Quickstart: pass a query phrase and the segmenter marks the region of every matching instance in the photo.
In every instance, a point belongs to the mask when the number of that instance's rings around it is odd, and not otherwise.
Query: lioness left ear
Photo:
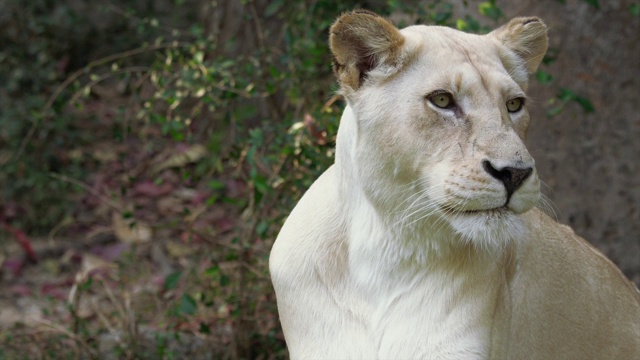
[[[356,10],[342,15],[331,27],[329,43],[334,59],[333,69],[342,88],[349,88],[355,91],[362,85],[368,73],[375,68],[383,64],[394,66],[399,66],[402,46],[404,42],[404,38],[398,29],[384,18],[372,12],[364,10]]]
[[[547,28],[540,18],[534,17],[518,17],[513,19],[506,24],[488,34],[494,37],[506,47],[515,53],[523,61],[523,65],[526,69],[529,75],[533,74],[537,69],[543,59],[548,47]]]

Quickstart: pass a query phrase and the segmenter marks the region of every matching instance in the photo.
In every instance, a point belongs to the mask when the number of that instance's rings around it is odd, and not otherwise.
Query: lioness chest
[[[322,358],[395,359],[489,359],[492,352],[492,332],[496,327],[496,304],[502,303],[504,284],[494,280],[504,278],[504,269],[498,268],[499,261],[492,262],[464,257],[450,263],[434,265],[389,266],[374,256],[357,257],[357,261],[347,258],[338,264],[330,250],[307,263],[316,265],[290,269],[308,280],[295,299],[294,306],[303,317],[286,317],[296,322],[313,319],[313,323],[304,327],[300,322],[291,328],[306,329],[295,334],[286,333],[286,337],[296,337],[299,341],[290,342],[290,350],[293,358],[310,358],[322,354]],[[321,237],[304,245],[329,249],[335,248],[335,239]],[[353,243],[358,241],[352,238],[345,240]],[[306,344],[296,348],[295,344]]]
[[[496,294],[492,289],[481,289],[481,286],[472,286],[457,279],[425,276],[410,283],[393,284],[384,289],[346,294],[331,294],[327,302],[334,302],[334,306],[318,309],[325,312],[321,326],[333,330],[326,333],[326,338],[317,340],[327,345],[326,349],[330,351],[327,358],[354,358],[385,359],[419,359],[488,359],[490,351],[492,320]],[[454,284],[454,288],[445,288],[448,281]],[[359,306],[349,308],[349,303],[358,302]],[[461,293],[473,294],[473,296],[461,296]],[[342,324],[336,328],[335,323]]]

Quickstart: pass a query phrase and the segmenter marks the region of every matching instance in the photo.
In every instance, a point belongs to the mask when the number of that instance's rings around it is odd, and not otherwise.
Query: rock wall
[[[640,285],[640,110],[640,16],[632,13],[632,1],[614,0],[600,1],[598,9],[583,0],[545,0],[519,2],[497,1],[507,17],[533,15],[542,17],[549,28],[550,48],[558,50],[557,60],[542,69],[554,75],[554,80],[548,87],[533,80],[529,93],[535,102],[532,107],[532,122],[527,138],[528,147],[536,159],[541,178],[547,186],[544,191],[553,203],[560,222],[571,225],[577,233],[589,240],[617,263],[630,278]],[[595,108],[594,113],[586,113],[578,103],[569,103],[560,115],[550,118],[545,112],[554,106],[547,101],[555,97],[562,86],[590,100]]]

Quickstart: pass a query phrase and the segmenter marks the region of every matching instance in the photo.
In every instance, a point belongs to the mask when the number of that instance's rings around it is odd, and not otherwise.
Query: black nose
[[[497,170],[489,161],[485,160],[482,163],[485,170],[493,177],[501,181],[504,185],[507,192],[507,199],[510,199],[511,195],[517,190],[531,173],[533,169],[529,167],[527,168],[523,168],[505,167]]]

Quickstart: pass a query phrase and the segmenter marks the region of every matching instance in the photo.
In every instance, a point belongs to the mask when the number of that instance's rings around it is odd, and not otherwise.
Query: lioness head
[[[365,11],[356,11],[342,15],[331,28],[330,45],[334,58],[334,69],[348,105],[340,125],[336,162],[339,172],[355,184],[363,199],[371,203],[383,220],[401,231],[421,226],[435,234],[439,232],[454,233],[466,241],[480,245],[500,244],[517,237],[521,224],[518,216],[536,205],[540,198],[539,183],[534,161],[523,142],[529,122],[526,91],[529,76],[537,69],[547,49],[546,27],[539,18],[517,18],[487,35],[474,35],[439,26],[412,26],[399,30],[381,16]]]

